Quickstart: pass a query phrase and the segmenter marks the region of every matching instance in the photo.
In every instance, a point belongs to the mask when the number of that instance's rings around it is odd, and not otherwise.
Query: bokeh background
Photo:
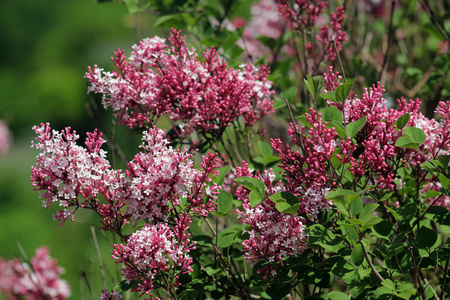
[[[50,122],[52,128],[59,129],[70,126],[80,133],[92,130],[94,125],[87,112],[86,105],[89,101],[87,93],[87,80],[83,78],[87,66],[96,64],[112,69],[112,63],[109,58],[118,47],[129,50],[131,45],[137,42],[139,32],[154,35],[151,17],[139,20],[140,28],[136,29],[136,17],[128,13],[126,6],[118,2],[98,3],[92,0],[54,0],[42,1],[26,0],[10,1],[0,1],[0,119],[6,122],[13,136],[9,151],[0,158],[0,257],[10,259],[14,257],[23,258],[18,246],[20,242],[28,257],[33,256],[36,248],[46,244],[50,249],[50,253],[67,272],[62,276],[72,287],[72,299],[82,299],[89,294],[84,280],[80,275],[83,270],[95,288],[96,297],[100,292],[101,282],[97,257],[90,228],[91,224],[98,225],[97,216],[84,212],[78,215],[75,223],[68,221],[62,228],[52,217],[54,210],[42,209],[38,191],[33,191],[30,180],[30,167],[35,164],[37,150],[30,148],[34,134],[31,127],[42,122]],[[97,230],[97,238],[103,251],[101,254],[111,273],[116,275],[116,269],[110,258],[111,241]],[[107,272],[108,289],[112,289],[114,284]]]

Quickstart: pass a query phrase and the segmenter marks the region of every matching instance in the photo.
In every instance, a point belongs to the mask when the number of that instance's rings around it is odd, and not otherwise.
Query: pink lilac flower
[[[336,145],[337,134],[333,128],[327,128],[327,122],[323,122],[321,114],[311,109],[310,114],[306,114],[308,123],[313,127],[308,129],[304,127],[300,128],[299,126],[290,124],[291,128],[288,131],[288,135],[291,136],[293,144],[302,150],[292,150],[289,144],[284,145],[280,139],[271,139],[271,146],[275,151],[279,153],[280,161],[279,167],[284,171],[283,176],[286,180],[286,190],[298,197],[301,204],[300,212],[311,218],[315,218],[320,211],[326,211],[331,207],[329,201],[324,196],[330,189],[337,186],[337,181],[329,172],[331,158],[335,149]]]
[[[133,222],[141,219],[145,219],[149,221],[167,221],[168,215],[168,211],[179,205],[181,198],[187,198],[189,191],[197,179],[201,172],[193,167],[192,154],[187,154],[186,150],[182,151],[174,149],[170,146],[164,130],[160,129],[149,129],[143,136],[144,143],[139,147],[146,151],[135,155],[134,159],[128,165],[126,183],[127,187],[121,196],[127,204],[127,213],[131,215]]]
[[[305,30],[312,31],[314,26],[320,26],[319,30],[319,34],[315,36],[318,43],[314,41],[310,41],[306,43],[305,47],[309,55],[309,59],[316,63],[323,61],[333,61],[337,58],[336,48],[339,53],[342,49],[342,43],[347,41],[346,32],[342,30],[344,17],[344,7],[339,7],[335,8],[335,12],[330,12],[331,18],[327,25],[324,13],[328,3],[327,1],[316,0],[312,1],[300,0],[293,1],[281,0],[276,0],[278,10],[283,17],[289,20],[290,27],[294,30],[304,31]],[[336,46],[335,50],[332,40],[333,39]]]
[[[8,128],[4,122],[0,121],[0,157],[4,155],[8,150],[11,142],[11,134]]]
[[[307,0],[297,0],[293,2],[286,0],[276,0],[278,10],[282,16],[286,17],[291,23],[291,25],[294,30],[298,30],[306,27],[310,28],[314,26],[316,21],[319,17],[324,11],[328,1],[316,0],[309,1]]]
[[[264,273],[264,279],[270,274],[272,277],[276,275],[276,263],[283,263],[284,258],[301,254],[308,246],[307,241],[308,237],[304,232],[304,220],[301,216],[287,214],[279,212],[275,207],[275,203],[267,199],[255,207],[251,206],[248,197],[249,192],[240,186],[237,193],[238,199],[242,201],[242,206],[243,210],[237,210],[238,215],[242,222],[250,226],[249,230],[243,229],[249,234],[249,238],[243,241],[244,251],[244,258],[252,267],[262,260],[269,263],[256,271],[259,273]],[[256,177],[260,179],[264,182],[267,196],[273,194],[284,189],[281,180],[274,184],[275,175],[272,170],[266,170],[263,175],[258,174]],[[236,167],[237,171],[236,177],[248,176],[253,177],[248,169],[248,164],[243,161],[243,167]]]
[[[205,217],[211,212],[216,210],[218,203],[214,201],[217,200],[217,196],[220,192],[221,186],[216,183],[210,184],[213,177],[217,176],[219,172],[217,169],[220,160],[217,153],[208,152],[207,156],[202,156],[201,167],[202,165],[202,171],[197,173],[193,181],[194,183],[189,193],[187,211],[192,209],[198,214]],[[203,199],[205,195],[207,199],[204,201]]]
[[[60,300],[67,299],[70,295],[70,288],[65,280],[61,280],[60,276],[65,271],[57,265],[57,260],[50,257],[48,248],[41,247],[36,250],[35,256],[31,258],[31,263],[26,263],[15,259],[8,261],[0,259],[0,293],[5,293],[13,299],[28,299],[32,300],[49,299],[55,299]]]
[[[337,53],[343,50],[342,44],[348,40],[346,36],[346,32],[342,30],[343,23],[344,17],[344,7],[337,7],[335,13],[331,12],[330,26],[323,24],[319,30],[319,35],[316,36],[317,41],[322,45],[323,50],[324,60],[329,61],[334,61],[337,57]],[[314,49],[310,43],[307,47],[313,57],[314,55]],[[332,40],[334,40],[334,44],[337,46],[335,50]]]
[[[54,218],[64,223],[69,217],[73,220],[75,210],[81,207],[95,209],[98,204],[97,196],[101,195],[107,198],[114,197],[111,188],[116,185],[120,185],[119,181],[106,158],[106,152],[100,148],[105,141],[101,138],[102,134],[96,131],[87,134],[86,144],[87,148],[81,147],[75,143],[80,137],[68,127],[60,132],[51,129],[48,123],[32,127],[38,135],[31,146],[42,151],[37,157],[36,166],[32,167],[31,181],[36,190],[40,190],[43,198],[43,206],[48,208],[53,201],[66,208],[56,213]],[[118,203],[115,208],[117,212],[124,204]],[[86,200],[81,203],[80,198]],[[112,203],[116,199],[110,199]],[[70,207],[76,209],[71,211]]]
[[[161,115],[168,114],[174,120],[186,124],[191,131],[199,131],[214,140],[220,138],[226,127],[230,126],[241,117],[247,127],[253,126],[257,120],[273,112],[273,101],[268,98],[272,93],[271,82],[266,79],[270,71],[264,65],[258,68],[244,64],[238,69],[228,69],[226,62],[218,57],[217,51],[213,48],[206,50],[200,60],[194,48],[189,48],[180,32],[173,29],[170,36],[171,47],[165,44],[166,40],[158,37],[145,39],[134,47],[128,62],[122,49],[115,52],[113,59],[118,71],[106,72],[97,66],[89,67],[85,76],[91,84],[88,91],[103,94],[104,108],[111,107],[122,124],[132,127],[152,126]]]
[[[192,259],[189,255],[190,251],[195,249],[195,242],[190,241],[187,231],[191,222],[187,214],[175,220],[175,224],[172,228],[165,224],[161,223],[154,225],[144,224],[144,226],[129,237],[126,244],[114,245],[112,256],[116,263],[123,263],[122,274],[128,281],[138,280],[136,286],[131,290],[145,294],[149,293],[155,288],[172,286],[172,284],[179,285],[178,280],[178,275],[191,272]],[[177,269],[176,273],[170,272],[173,268]]]
[[[266,54],[270,53],[270,49],[255,38],[260,35],[268,37],[277,40],[287,29],[287,22],[281,17],[277,11],[277,6],[274,0],[260,0],[252,5],[251,10],[251,18],[249,22],[246,26],[241,39],[236,43],[245,50],[245,52],[242,57],[245,62],[249,56],[257,58],[261,57]],[[291,52],[294,50],[287,47],[282,51]],[[240,28],[235,25],[235,20],[231,21],[235,28]],[[273,60],[273,57],[268,57],[269,61]]]

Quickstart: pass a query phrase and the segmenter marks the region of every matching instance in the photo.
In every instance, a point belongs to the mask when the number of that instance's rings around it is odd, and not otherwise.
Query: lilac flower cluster
[[[394,167],[391,161],[396,157],[400,157],[407,165],[416,166],[439,155],[449,154],[450,144],[450,133],[448,123],[449,116],[447,107],[448,103],[440,102],[436,110],[443,118],[438,122],[433,119],[427,119],[419,110],[421,102],[417,99],[408,101],[402,98],[397,101],[399,109],[387,109],[383,95],[385,91],[382,85],[380,83],[364,90],[361,100],[353,92],[348,99],[341,108],[347,124],[363,117],[367,118],[366,124],[356,137],[357,145],[347,140],[341,141],[342,154],[337,156],[344,163],[350,162],[349,171],[357,178],[369,172],[376,186],[380,188],[388,188],[392,190],[395,188]],[[403,130],[409,126],[422,129],[426,136],[425,142],[416,149],[407,149],[394,146],[397,139],[403,135]],[[329,73],[324,74],[327,90],[333,92],[339,85],[340,77],[330,68]],[[409,114],[409,119],[407,123],[400,131],[397,127],[396,122],[404,114]],[[362,146],[363,152],[358,155],[354,154],[357,148],[358,144]]]
[[[175,279],[175,285],[179,285],[178,280],[178,275],[191,272],[192,259],[188,254],[191,250],[195,249],[195,242],[190,242],[187,231],[191,222],[187,214],[176,221],[176,225],[171,228],[165,224],[150,225],[146,224],[140,229],[131,235],[128,240],[126,245],[114,245],[115,248],[112,254],[117,263],[123,263],[125,267],[122,270],[122,275],[130,282],[135,279],[139,279],[137,287],[132,290],[146,294],[155,288],[155,282],[161,285],[168,280],[171,282]],[[173,268],[177,268],[177,273],[170,272]]]
[[[245,126],[252,127],[258,119],[273,112],[273,101],[269,99],[271,84],[267,79],[269,71],[264,65],[259,68],[247,64],[241,65],[239,70],[229,69],[225,61],[219,59],[217,51],[213,48],[206,50],[200,60],[195,49],[188,46],[180,32],[173,29],[170,37],[171,47],[165,44],[166,40],[159,37],[148,38],[133,46],[133,51],[127,62],[124,50],[117,50],[112,58],[118,71],[106,72],[97,66],[89,67],[85,76],[91,84],[88,91],[103,94],[103,103],[105,107],[111,107],[122,124],[132,127],[152,126],[161,115],[168,114],[174,121],[180,121],[186,136],[195,131],[210,134],[213,139],[220,138],[223,131],[240,117],[242,116]]]
[[[339,7],[335,8],[335,13],[331,12],[331,18],[328,25],[325,21],[322,15],[329,1],[316,0],[312,1],[300,0],[293,1],[281,0],[276,0],[278,10],[283,17],[288,20],[290,25],[293,30],[301,30],[306,29],[311,30],[316,24],[321,25],[318,35],[314,36],[322,48],[321,52],[312,40],[305,45],[308,52],[309,56],[315,60],[319,60],[333,61],[337,58],[337,54],[342,50],[342,43],[347,41],[346,32],[342,30],[344,17],[344,7]],[[332,42],[336,45],[336,50]]]
[[[59,267],[56,260],[50,257],[48,248],[41,247],[36,250],[35,256],[31,258],[30,263],[21,262],[17,259],[8,260],[0,259],[0,293],[4,293],[13,299],[28,299],[32,300],[49,299],[64,300],[70,296],[70,288],[65,280],[59,278],[64,271],[61,267]]]
[[[216,201],[220,186],[210,180],[219,173],[216,170],[218,162],[217,154],[210,153],[202,158],[201,170],[193,168],[192,154],[172,148],[164,130],[152,128],[144,132],[141,150],[127,166],[125,172],[112,169],[101,146],[105,142],[97,131],[87,134],[86,147],[78,146],[76,142],[79,136],[68,127],[60,132],[52,131],[49,124],[32,127],[38,135],[32,145],[42,151],[37,157],[37,164],[32,169],[32,184],[36,190],[42,191],[43,204],[47,209],[54,201],[67,208],[54,215],[63,224],[70,216],[72,220],[77,209],[82,208],[94,210],[102,219],[102,229],[116,232],[122,237],[124,244],[114,245],[113,258],[125,264],[122,273],[129,281],[147,277],[134,290],[148,294],[156,282],[160,285],[167,282],[177,283],[177,274],[167,279],[169,269],[176,268],[182,273],[192,271],[190,265],[192,261],[188,254],[194,247],[195,243],[191,243],[187,231],[191,222],[190,215],[206,216],[217,208]],[[148,224],[130,236],[122,234],[122,227],[131,220],[134,224],[141,219]],[[186,204],[180,205],[183,198]]]
[[[252,207],[249,200],[249,192],[245,190],[242,186],[239,186],[236,192],[238,199],[242,201],[242,211],[237,210],[238,215],[242,223],[250,225],[250,230],[243,230],[249,234],[249,238],[242,243],[244,247],[244,258],[252,267],[261,261],[266,261],[270,263],[257,270],[258,273],[264,273],[264,279],[270,274],[272,277],[276,275],[275,266],[277,262],[283,263],[284,258],[301,254],[308,246],[303,217],[279,212],[275,207],[275,203],[267,199],[255,207]],[[272,170],[253,176],[251,171],[248,168],[248,164],[243,161],[243,167],[236,167],[236,177],[246,176],[259,178],[264,182],[266,190],[266,194],[270,195],[286,189],[281,182],[274,183],[275,175]]]

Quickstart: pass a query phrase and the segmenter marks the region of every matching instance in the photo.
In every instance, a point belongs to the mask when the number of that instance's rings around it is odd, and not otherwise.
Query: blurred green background
[[[22,245],[28,257],[34,256],[34,250],[42,245],[50,246],[50,253],[66,271],[63,276],[72,287],[72,299],[82,299],[88,295],[88,288],[80,279],[81,270],[85,271],[89,280],[93,280],[95,297],[103,287],[98,271],[98,262],[89,225],[98,225],[98,217],[84,211],[77,215],[75,224],[69,221],[62,227],[51,218],[55,210],[42,208],[38,192],[33,191],[30,180],[30,167],[35,164],[35,158],[38,152],[30,147],[34,134],[31,127],[42,122],[50,122],[52,128],[59,129],[70,126],[80,133],[92,130],[94,125],[85,108],[89,100],[87,94],[87,80],[83,78],[87,66],[96,64],[111,69],[112,63],[109,58],[119,46],[129,52],[131,45],[137,42],[136,17],[130,14],[123,4],[115,2],[99,4],[92,0],[50,0],[46,1],[21,0],[17,1],[0,1],[0,46],[2,50],[0,57],[0,119],[7,123],[13,135],[13,141],[8,152],[0,160],[0,257],[8,259],[15,257],[23,258],[17,245],[16,240]],[[97,229],[97,238],[103,251],[102,256],[112,273],[116,275],[115,265],[110,258],[111,244]],[[151,20],[140,20],[142,33],[154,35]],[[107,273],[108,288],[112,289],[115,283]]]

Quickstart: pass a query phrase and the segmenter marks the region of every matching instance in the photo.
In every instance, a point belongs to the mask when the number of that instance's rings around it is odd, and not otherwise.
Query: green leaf
[[[341,139],[345,139],[346,138],[346,134],[345,127],[341,124],[343,123],[329,122],[326,128],[330,128],[334,127],[335,132],[336,132]]]
[[[279,202],[275,204],[275,208],[280,212],[282,212],[289,209],[291,206],[291,205],[285,202]]]
[[[234,180],[238,183],[242,185],[246,188],[251,191],[256,191],[262,195],[265,195],[265,186],[263,182],[259,179],[258,178],[248,177],[244,176],[244,177],[235,178]]]
[[[392,224],[388,221],[384,220],[374,225],[372,228],[375,235],[381,238],[389,240],[390,235],[393,234],[393,224]]]
[[[283,100],[279,99],[275,99],[274,102],[273,107],[274,109],[278,109],[282,108],[286,106],[286,102]]]
[[[314,95],[317,96],[321,90],[324,84],[324,77],[322,75],[318,75],[313,77],[313,83],[315,92]]]
[[[284,299],[286,295],[288,295],[292,288],[291,288],[290,284],[280,285],[282,286],[278,285],[272,284],[274,285],[270,285],[267,289],[266,292],[271,298],[272,299]]]
[[[336,90],[336,98],[338,102],[343,103],[346,101],[350,94],[353,88],[353,83],[343,83],[345,84],[341,84]]]
[[[297,94],[297,87],[295,86],[291,86],[288,88],[283,90],[280,94],[280,98],[285,99],[294,99]],[[283,102],[284,103],[285,103],[284,99]]]
[[[446,39],[446,37],[442,34],[440,30],[437,29],[437,26],[430,22],[431,23],[427,23],[421,26],[422,28],[435,37],[442,41],[445,41]]]
[[[363,205],[361,197],[357,197],[354,201],[351,202],[349,208],[349,212],[350,212],[352,217],[354,217],[360,213],[363,207]]]
[[[395,209],[391,207],[387,207],[386,205],[386,209],[392,214],[396,221],[400,220],[399,219],[399,216],[395,210]]]
[[[260,193],[255,190],[254,190],[250,192],[249,197],[250,203],[252,207],[256,207],[258,205],[264,200],[264,196],[260,194]]]
[[[224,190],[220,190],[220,194],[217,196],[217,200],[218,204],[217,211],[218,212],[222,214],[225,214],[231,209],[233,201],[233,197],[232,194]]]
[[[363,263],[364,259],[364,255],[363,251],[362,246],[361,244],[356,244],[351,254],[351,259],[353,263],[357,266],[361,265]]]
[[[362,218],[366,216],[366,215],[370,215],[371,218],[372,216],[372,212],[376,210],[379,206],[379,204],[377,203],[367,203],[363,208],[360,214],[360,218]]]
[[[314,84],[311,76],[307,75],[305,80],[304,78],[304,82],[307,88],[310,93],[310,94],[314,96],[315,95]]]
[[[333,102],[337,102],[336,95],[335,91],[330,91],[327,93],[321,93],[320,96],[321,98],[329,100]]]
[[[217,169],[219,172],[218,176],[212,178],[212,181],[218,184],[218,185],[222,185],[224,181],[225,176],[227,175],[231,168],[231,167],[229,164],[228,166],[222,167]]]
[[[328,299],[333,300],[349,300],[350,298],[349,296],[342,292],[338,291],[334,291],[327,294]]]
[[[231,245],[235,242],[236,233],[237,229],[236,226],[231,226],[219,232],[218,236],[217,237],[217,246],[221,248],[225,248],[230,246]]]
[[[133,279],[135,280],[131,280],[128,284],[127,281],[128,280],[123,280],[118,283],[114,286],[113,290],[117,291],[120,293],[124,292],[125,291],[129,290],[133,288],[137,285],[138,281],[137,279]]]
[[[308,128],[311,128],[312,127],[312,123],[311,125],[307,120],[307,117],[304,115],[300,116],[294,118],[296,119],[300,122],[305,126]]]
[[[360,193],[353,191],[354,190],[336,189],[338,190],[328,192],[325,198],[331,200],[338,201],[345,204],[349,204],[351,203],[360,196]]]
[[[442,166],[440,161],[438,160],[430,160],[421,164],[421,166],[422,168],[435,174],[443,173],[442,172]]]
[[[205,269],[206,273],[211,276],[212,276],[222,271],[222,269],[220,268],[214,269],[210,266],[207,266]]]
[[[352,264],[348,262],[345,260],[341,260],[334,265],[332,269],[333,275],[334,273],[337,277],[342,278],[350,276],[355,272],[355,269]]]
[[[448,187],[450,187],[450,178],[441,173],[441,174],[438,175],[439,179],[440,184],[441,182],[442,188],[447,190]]]
[[[379,286],[374,292],[375,299],[379,299],[384,297],[381,296],[388,294],[392,294],[392,290],[387,287],[383,286]]]
[[[272,202],[277,203],[287,203],[291,206],[299,203],[299,201],[297,197],[291,193],[283,191],[272,194],[268,197]]]
[[[441,164],[444,169],[444,172],[449,165],[450,161],[450,155],[440,155],[438,158],[438,160]]]
[[[323,121],[331,122],[342,123],[343,121],[343,116],[340,110],[334,106],[331,106],[326,108],[320,113],[322,113],[322,117]]]
[[[317,96],[322,88],[324,83],[324,78],[322,75],[318,75],[312,78],[309,74],[308,76],[307,74],[306,79],[304,79],[305,84],[308,90],[313,96]]]
[[[414,143],[418,143],[419,145],[424,143],[426,139],[426,135],[424,131],[422,129],[409,126],[403,130],[403,134],[411,139]]]
[[[140,11],[140,9],[137,5],[137,4],[136,0],[124,0],[124,2],[128,8],[129,13],[132,14],[136,13]]]
[[[381,284],[391,290],[395,290],[395,284],[391,281],[393,280],[387,279],[386,279],[382,281]]]
[[[409,113],[405,113],[405,114],[398,118],[394,124],[398,126],[396,127],[401,130],[402,129],[406,126],[410,119],[410,115]]]
[[[406,148],[417,149],[419,145],[420,144],[416,143],[413,141],[408,137],[399,137],[396,142],[395,145],[397,147],[402,147]]]
[[[263,157],[263,158],[274,155],[273,154],[273,150],[269,144],[261,141],[258,141],[257,145],[260,152]]]
[[[435,231],[424,226],[423,226],[417,231],[416,236],[414,239],[415,245],[420,249],[427,249],[431,248],[435,245],[438,240],[438,235]]]
[[[367,118],[367,116],[363,116],[363,117],[355,121],[348,124],[346,128],[347,136],[349,136],[351,138],[355,137],[358,132],[363,128],[366,122]]]
[[[321,281],[322,277],[321,272],[317,269],[313,267],[305,265],[297,268],[296,269],[298,282],[310,284],[315,284]]]
[[[295,204],[286,209],[280,212],[293,215],[297,215],[296,214],[299,209],[301,205],[301,203],[296,203],[298,204]]]
[[[408,221],[412,219],[415,215],[417,210],[417,204],[413,203],[409,203],[400,206],[397,212],[398,212],[399,220],[402,221]]]
[[[165,15],[160,17],[159,17],[154,24],[154,26],[155,28],[160,27],[175,26],[175,24],[184,23],[180,16],[176,15]]]

